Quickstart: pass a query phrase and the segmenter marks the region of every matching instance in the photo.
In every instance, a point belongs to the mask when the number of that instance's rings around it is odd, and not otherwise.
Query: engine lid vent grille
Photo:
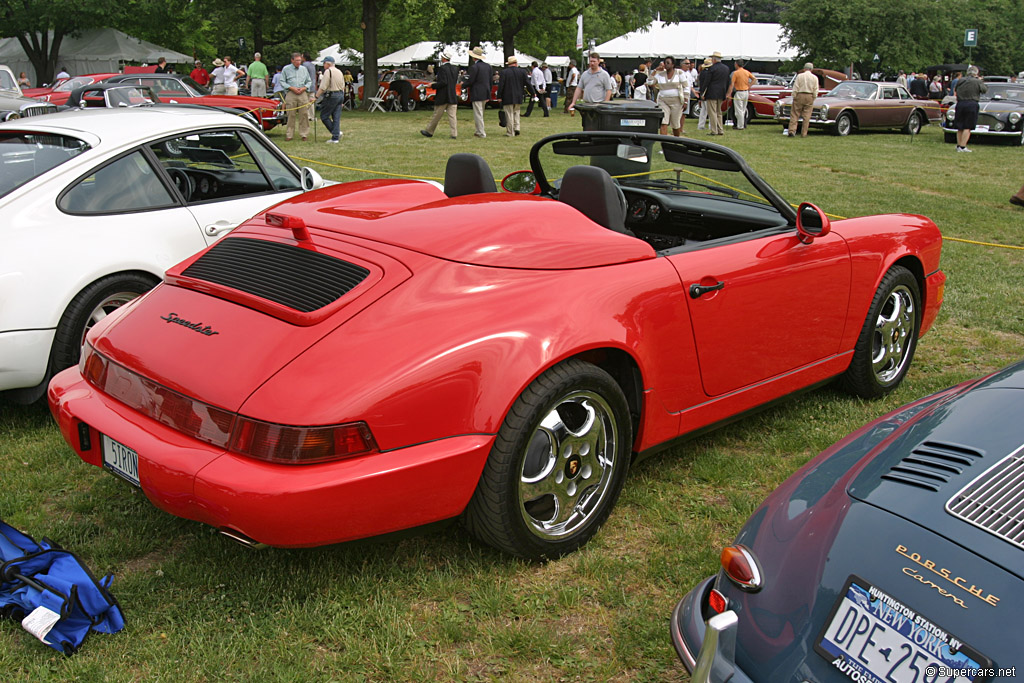
[[[922,443],[880,478],[936,492],[953,477],[960,475],[977,460],[983,457],[984,453],[975,449],[956,444],[926,441]]]
[[[370,271],[358,265],[307,249],[281,243],[254,239],[229,237],[220,241],[182,272],[184,276],[232,288],[276,303],[304,313],[315,311],[337,300],[366,279]]]
[[[951,514],[1004,540],[1024,550],[1024,447],[1023,445],[984,472],[951,498],[946,505],[946,510]]]

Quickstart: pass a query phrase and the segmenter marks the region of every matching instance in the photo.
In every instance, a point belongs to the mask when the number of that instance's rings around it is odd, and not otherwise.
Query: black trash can
[[[575,109],[580,112],[584,131],[603,131],[649,133],[658,133],[663,115],[662,111],[655,102],[648,100],[633,100],[615,100],[599,103],[577,102]],[[643,146],[648,150],[648,161],[645,163],[623,159],[604,157],[591,157],[591,165],[603,168],[614,176],[646,172],[650,170],[653,151],[653,141],[644,141]]]

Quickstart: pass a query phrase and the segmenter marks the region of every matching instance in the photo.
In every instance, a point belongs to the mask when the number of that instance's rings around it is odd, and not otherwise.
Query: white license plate
[[[987,132],[991,129],[989,125],[977,125],[974,130],[974,131],[981,132]]]
[[[850,680],[865,683],[980,683],[988,678],[977,671],[991,668],[991,660],[918,612],[856,576],[851,576],[815,646],[815,650]]]
[[[135,451],[108,437],[103,434],[102,438],[103,456],[103,466],[136,486],[140,486],[138,471],[138,455]]]

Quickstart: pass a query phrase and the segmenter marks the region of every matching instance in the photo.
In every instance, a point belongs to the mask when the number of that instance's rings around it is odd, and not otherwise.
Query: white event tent
[[[363,53],[351,48],[341,48],[340,44],[336,43],[320,51],[314,63],[318,65],[322,65],[324,59],[328,56],[333,57],[337,66],[361,66],[363,63]]]
[[[438,61],[438,56],[443,50],[448,50],[452,58],[452,63],[462,67],[469,64],[469,51],[470,47],[466,41],[447,44],[439,41],[422,41],[382,57],[378,59],[378,66],[399,66],[416,62],[431,62]],[[483,61],[493,66],[503,66],[505,62],[501,43],[484,42],[480,46],[484,53]],[[514,54],[521,66],[527,66],[533,61],[543,61],[515,50]]]
[[[192,64],[192,57],[131,36],[112,28],[85,30],[77,37],[66,37],[62,40],[56,65],[58,70],[63,65],[71,75],[95,73],[116,72],[127,62],[155,63],[160,57],[165,57],[170,64]],[[6,64],[16,73],[25,71],[34,85],[39,85],[37,75],[27,55],[16,38],[0,39],[0,63]]]
[[[675,56],[707,57],[717,50],[726,59],[742,58],[748,60],[763,62],[781,62],[798,58],[798,50],[788,46],[780,24],[770,23],[735,23],[701,22],[668,23],[654,20],[649,25],[596,46],[594,50],[604,58],[631,58]]]

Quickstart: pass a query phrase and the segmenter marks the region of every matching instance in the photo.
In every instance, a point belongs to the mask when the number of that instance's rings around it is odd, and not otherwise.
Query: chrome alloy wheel
[[[140,296],[143,292],[133,292],[124,291],[113,293],[109,295],[96,305],[89,315],[87,319],[81,335],[81,344],[84,345],[86,336],[93,326],[99,322],[109,314],[121,306]]]
[[[527,443],[519,484],[519,508],[528,529],[541,539],[557,539],[572,534],[588,521],[592,513],[600,509],[612,483],[617,462],[618,438],[616,422],[612,409],[600,395],[589,391],[574,391],[558,400],[539,424]]]
[[[913,293],[904,285],[899,285],[890,292],[880,311],[876,321],[872,347],[872,368],[879,382],[885,385],[900,375],[909,357],[909,350],[916,331],[916,314]]]

